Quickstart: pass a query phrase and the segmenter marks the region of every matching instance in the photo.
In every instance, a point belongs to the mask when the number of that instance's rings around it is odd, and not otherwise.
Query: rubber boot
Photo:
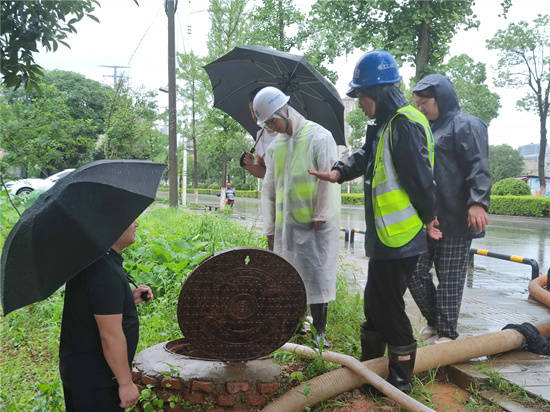
[[[417,346],[416,340],[414,343],[404,346],[398,346],[388,345],[389,369],[389,375],[386,380],[400,390],[406,393],[410,392],[411,388],[410,379],[414,368]]]
[[[367,330],[364,323],[360,328],[361,351],[361,356],[360,361],[362,362],[379,357],[384,356],[385,351],[386,347],[386,343],[383,339],[382,335],[376,331]]]
[[[381,333],[366,329],[366,324],[362,324],[360,327],[361,353],[360,361],[362,362],[384,356],[386,345]],[[376,397],[382,395],[378,390],[369,384],[362,384],[360,391],[371,397]]]
[[[313,325],[316,331],[315,339],[319,348],[322,342],[324,348],[327,349],[331,347],[330,343],[327,341],[325,332],[326,330],[326,326],[328,310],[328,303],[322,303],[318,304],[310,304],[310,309],[311,315],[313,319]]]

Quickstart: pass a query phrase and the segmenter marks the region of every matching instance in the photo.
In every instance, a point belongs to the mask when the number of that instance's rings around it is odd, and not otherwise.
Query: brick
[[[158,387],[159,385],[159,380],[153,377],[145,375],[144,374],[141,378],[141,381],[143,385],[148,386],[146,385],[151,385],[154,387]]]
[[[247,397],[247,404],[250,406],[263,406],[266,404],[266,400],[264,396],[257,394],[248,394]]]
[[[182,386],[181,382],[179,379],[169,378],[164,378],[161,383],[161,387],[168,388],[174,390],[180,390]]]
[[[233,406],[235,402],[235,401],[232,395],[230,395],[220,394],[219,396],[218,394],[216,401],[217,405],[222,406]]]
[[[184,399],[192,404],[198,404],[203,402],[204,400],[204,394],[196,392],[189,392],[184,394]]]
[[[259,382],[258,384],[257,382],[257,391],[261,394],[270,394],[278,391],[280,385],[276,382],[267,383],[263,383]]]
[[[140,379],[142,375],[142,372],[137,369],[133,368],[131,373],[132,375],[132,381],[135,383],[139,383]]]
[[[213,391],[213,386],[212,382],[204,381],[193,381],[192,384],[191,390],[194,391],[198,391],[206,393],[212,393]]]
[[[249,389],[249,383],[247,382],[227,382],[226,385],[226,389],[228,393],[233,394],[240,392],[247,392]]]

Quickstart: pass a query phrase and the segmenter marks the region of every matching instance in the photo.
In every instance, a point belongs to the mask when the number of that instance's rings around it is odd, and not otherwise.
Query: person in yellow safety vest
[[[433,138],[427,119],[416,109],[409,105],[399,87],[401,79],[396,62],[391,54],[381,49],[364,53],[356,65],[348,96],[359,99],[359,106],[367,117],[376,121],[368,126],[365,145],[343,162],[337,162],[329,172],[309,171],[314,175],[324,180],[341,183],[364,175],[366,233],[365,248],[369,260],[368,277],[364,295],[364,310],[366,321],[360,327],[362,361],[382,356],[388,344],[389,370],[388,381],[402,391],[410,391],[410,377],[414,367],[417,343],[414,338],[410,321],[406,315],[403,297],[419,256],[428,250],[427,236],[438,239],[442,234],[434,227],[436,212],[436,193],[432,174],[433,158]]]
[[[279,132],[274,141],[269,145],[264,159],[266,166],[262,195],[262,210],[264,218],[264,233],[273,241],[274,251],[289,261],[297,270],[304,282],[318,345],[331,346],[326,338],[326,327],[328,303],[336,298],[336,276],[339,234],[340,192],[338,187],[327,182],[321,181],[308,173],[308,169],[313,168],[328,172],[338,158],[336,145],[331,133],[321,126],[304,118],[298,111],[288,105],[289,97],[276,87],[265,87],[254,97],[253,106],[260,127]]]

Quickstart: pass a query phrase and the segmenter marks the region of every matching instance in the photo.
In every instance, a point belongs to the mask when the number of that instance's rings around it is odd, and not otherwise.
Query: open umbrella
[[[344,107],[341,99],[334,86],[309,64],[303,56],[295,55],[260,46],[240,46],[214,61],[204,67],[210,78],[214,95],[214,106],[224,111],[241,124],[254,137],[259,128],[251,117],[248,105],[248,94],[257,87],[275,86],[290,96],[290,105],[296,109],[308,119],[321,125],[330,131],[338,145],[345,145],[344,128]]]
[[[42,194],[31,207],[26,210],[9,234],[3,247],[0,269],[0,296],[5,314],[29,304],[46,298],[63,284],[100,257],[110,248],[126,229],[154,199],[165,165],[137,160],[101,160],[84,165],[60,180],[50,189]]]

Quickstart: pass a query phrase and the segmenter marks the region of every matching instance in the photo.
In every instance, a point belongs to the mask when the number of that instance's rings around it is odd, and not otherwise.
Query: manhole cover
[[[287,342],[295,330],[300,318],[306,313],[306,294],[304,285],[298,273],[291,264],[279,256],[263,249],[249,248],[238,248],[217,253],[204,260],[188,277],[181,290],[178,303],[178,321],[180,328],[186,339],[199,356],[226,361],[245,361],[259,358],[272,352]]]

